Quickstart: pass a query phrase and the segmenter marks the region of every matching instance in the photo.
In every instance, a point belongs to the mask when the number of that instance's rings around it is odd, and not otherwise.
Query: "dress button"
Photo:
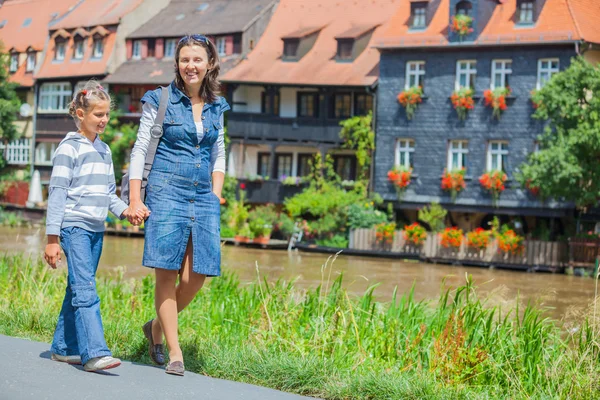
[[[194,181],[194,186],[197,186],[198,184],[197,180],[195,183]]]
[[[192,199],[191,198],[190,203],[194,203],[194,200]]]
[[[200,145],[196,145],[196,149],[199,149],[200,147]]]
[[[191,217],[191,221],[194,221],[196,219],[193,217]]]
[[[200,164],[196,164],[196,168],[200,168]]]
[[[201,117],[202,120],[205,120],[205,116],[203,114]]]

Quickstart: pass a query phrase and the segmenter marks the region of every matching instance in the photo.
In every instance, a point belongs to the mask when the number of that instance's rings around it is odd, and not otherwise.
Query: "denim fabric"
[[[95,277],[102,250],[103,238],[103,232],[91,232],[78,227],[69,227],[61,229],[60,244],[66,256],[68,267],[68,281],[65,296],[54,335],[51,351],[56,354],[63,355],[80,355],[84,364],[90,359],[111,354],[105,342],[100,310],[100,300],[97,294]]]
[[[193,271],[208,276],[220,276],[220,210],[219,199],[212,192],[210,164],[211,150],[218,136],[221,114],[230,108],[226,101],[220,97],[213,103],[205,104],[202,113],[204,136],[199,143],[190,99],[172,83],[169,87],[169,101],[163,126],[163,136],[160,141],[149,178],[146,193],[146,204],[152,213],[145,223],[145,241],[144,254],[142,262],[145,266],[176,270],[180,268],[190,235],[192,236],[193,258]],[[160,90],[146,92],[141,101],[150,103],[158,107]]]

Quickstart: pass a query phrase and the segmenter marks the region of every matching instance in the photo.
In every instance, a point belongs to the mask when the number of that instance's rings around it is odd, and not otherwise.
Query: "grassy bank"
[[[329,279],[330,268],[324,268],[323,286],[307,291],[296,290],[290,282],[267,283],[260,279],[250,285],[242,284],[231,274],[212,280],[180,317],[180,331],[187,369],[210,376],[252,383],[301,394],[331,399],[411,399],[598,398],[599,346],[595,339],[594,314],[578,319],[568,332],[562,325],[542,317],[540,310],[530,307],[501,310],[478,299],[471,281],[452,291],[445,291],[432,303],[414,301],[411,293],[395,294],[392,302],[383,304],[373,301],[373,287],[360,298],[351,298],[342,287],[342,278]],[[0,259],[0,333],[50,342],[64,292],[65,271],[51,271],[37,260],[6,256]],[[135,281],[116,280],[98,282],[107,341],[116,355],[129,360],[149,362],[140,326],[153,315],[153,278]]]

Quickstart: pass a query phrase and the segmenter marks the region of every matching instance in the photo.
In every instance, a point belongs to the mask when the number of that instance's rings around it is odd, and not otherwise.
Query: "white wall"
[[[261,113],[261,95],[263,88],[259,86],[253,86],[241,85],[234,91],[233,96],[233,112]],[[239,102],[246,103],[245,105],[235,104]]]
[[[281,98],[280,107],[280,117],[293,118],[297,117],[297,101],[296,96],[297,90],[290,88],[282,88],[280,91],[280,100]]]

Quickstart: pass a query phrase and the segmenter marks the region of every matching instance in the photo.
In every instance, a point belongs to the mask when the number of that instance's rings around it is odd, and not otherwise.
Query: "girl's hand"
[[[57,243],[48,243],[45,249],[44,257],[46,261],[52,269],[56,269],[58,263],[62,262],[61,261],[60,245]]]

